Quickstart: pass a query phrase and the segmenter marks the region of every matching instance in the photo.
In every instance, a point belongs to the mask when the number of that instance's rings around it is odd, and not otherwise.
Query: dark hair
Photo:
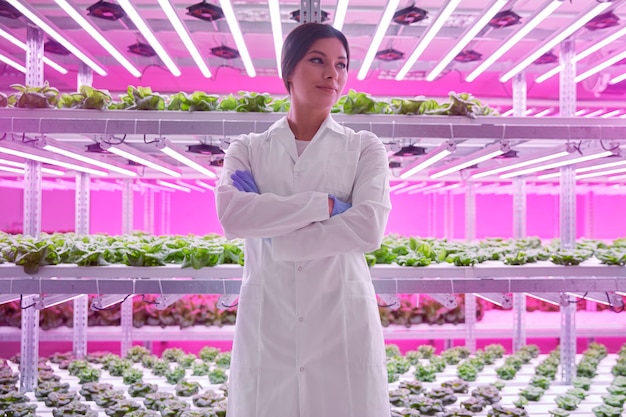
[[[288,80],[291,76],[297,64],[306,54],[314,43],[319,39],[336,38],[341,41],[346,51],[347,62],[346,69],[348,69],[350,56],[348,42],[344,34],[340,31],[329,25],[320,23],[311,22],[305,23],[299,25],[289,33],[284,42],[282,50],[282,57],[281,68],[284,85],[290,94],[290,89]]]

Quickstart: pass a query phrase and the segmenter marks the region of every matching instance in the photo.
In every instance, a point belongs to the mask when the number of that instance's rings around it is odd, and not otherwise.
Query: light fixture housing
[[[141,152],[125,144],[118,144],[114,145],[105,143],[101,143],[100,146],[112,153],[144,166],[145,166],[170,176],[178,178],[182,176],[180,170],[176,167],[166,163],[150,155]]]
[[[131,177],[136,177],[138,176],[137,172],[126,168],[116,164],[112,163],[86,155],[83,153],[79,153],[74,149],[51,138],[43,138],[38,141],[37,146],[42,149],[70,158],[101,168],[116,172],[123,175]]]
[[[181,71],[170,57],[156,37],[153,32],[132,4],[130,0],[118,0],[119,5],[123,8],[128,17],[139,31],[143,37],[150,45],[173,76],[178,77],[181,75]]]
[[[237,19],[230,0],[220,0],[220,4],[231,32],[245,68],[248,76],[252,78],[256,76],[256,72],[254,68],[253,64]]]
[[[0,28],[0,36],[8,41],[14,45],[25,51],[27,50],[27,45],[23,42],[18,39],[10,33]],[[68,70],[57,63],[45,56],[41,59],[43,59],[44,64],[48,65],[54,69],[58,72],[64,75],[68,73]],[[44,51],[45,49],[45,43],[44,45]]]
[[[52,155],[45,151],[30,146],[12,142],[4,141],[0,141],[0,153],[8,154],[26,159],[58,166],[68,169],[100,176],[107,176],[108,172],[87,166],[83,163],[77,162],[62,156]]]
[[[108,74],[104,68],[85,52],[84,52],[71,43],[70,41],[60,34],[60,30],[56,28],[43,17],[31,6],[24,4],[18,0],[5,0],[8,2],[33,23],[51,37],[60,43],[73,54],[99,75],[105,76]]]
[[[464,157],[429,173],[429,178],[434,179],[439,178],[461,170],[485,161],[494,158],[507,152],[510,150],[510,146],[507,141],[491,145]]]
[[[186,26],[180,18],[169,0],[158,0],[158,2],[187,50],[202,74],[206,78],[211,78],[211,73],[205,61],[192,39]]]
[[[437,77],[447,66],[453,60],[460,62],[473,62],[481,59],[482,55],[470,49],[465,50],[466,47],[493,17],[496,12],[507,3],[507,0],[494,0],[472,23],[459,38],[454,45],[429,73],[425,76],[427,81],[434,81]]]
[[[569,158],[560,161],[528,168],[503,174],[499,178],[506,179],[516,177],[555,168],[557,168],[587,161],[606,157],[614,154],[614,151],[597,150],[588,155],[584,155],[578,157],[574,154]]]
[[[549,0],[541,6],[521,27],[506,38],[495,51],[490,54],[486,59],[466,76],[465,81],[472,82],[481,74],[492,65],[544,20],[562,4],[562,0]]]
[[[512,66],[513,67],[499,78],[500,82],[506,82],[524,69],[547,51],[558,45],[564,40],[575,33],[579,29],[585,25],[589,20],[608,8],[612,6],[612,2],[605,2],[597,3],[597,2],[577,16],[574,21],[552,35],[538,47],[533,50]]]
[[[98,2],[92,5],[87,8],[88,16],[110,21],[116,21],[126,16],[125,12],[119,5],[109,2],[103,0],[99,0]]]
[[[493,168],[484,168],[472,172],[471,178],[476,179],[482,178],[508,171],[510,171],[521,168],[568,156],[571,154],[560,146],[541,155],[532,157],[515,163]]]
[[[218,6],[208,3],[204,0],[202,2],[195,4],[191,6],[187,7],[187,15],[206,21],[212,22],[220,19],[224,18],[224,14],[221,8]]]
[[[446,142],[429,152],[424,156],[415,160],[415,161],[403,168],[400,172],[399,177],[402,179],[406,179],[419,172],[425,169],[448,156],[454,152],[457,146],[452,142]]]
[[[380,45],[392,20],[393,15],[395,12],[400,0],[389,0],[378,24],[375,32],[357,75],[357,80],[365,80]]]
[[[402,80],[421,56],[422,54],[430,44],[455,9],[460,4],[461,0],[447,0],[439,12],[437,16],[429,25],[420,38],[415,48],[397,74],[395,78],[398,81]]]
[[[159,138],[155,143],[156,147],[165,154],[186,165],[200,173],[212,179],[218,177],[215,173],[209,169],[205,167],[199,162],[192,158],[188,156],[183,152],[179,150],[168,140],[164,138]]]
[[[393,22],[402,25],[410,25],[414,23],[420,22],[428,17],[428,12],[425,10],[417,7],[414,5],[401,9],[394,13],[393,18]]]

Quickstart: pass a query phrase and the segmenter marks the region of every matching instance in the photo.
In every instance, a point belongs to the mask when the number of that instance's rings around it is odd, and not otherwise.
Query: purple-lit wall
[[[393,208],[386,232],[405,235],[444,237],[463,240],[465,234],[465,194],[452,195],[452,205],[447,202],[450,197],[439,194],[420,194],[410,195],[406,194],[392,195]],[[623,214],[623,209],[626,205],[626,195],[579,195],[577,199],[577,237],[608,239],[626,236],[626,218]],[[193,234],[222,233],[216,217],[213,192],[202,193],[194,192],[187,194],[181,192],[171,193],[171,220],[169,233],[174,234]],[[476,237],[512,237],[512,195],[489,195],[477,194],[476,199]],[[559,236],[559,199],[557,195],[529,195],[527,199],[527,235],[549,239]],[[122,230],[121,216],[122,206],[121,191],[91,191],[91,233],[121,234]],[[74,231],[74,191],[44,191],[42,199],[42,231]],[[0,188],[0,230],[7,231],[21,230],[23,207],[22,190]],[[145,194],[134,192],[134,229],[160,234],[166,231],[162,226],[162,192],[154,193],[154,230],[150,231],[144,220]]]

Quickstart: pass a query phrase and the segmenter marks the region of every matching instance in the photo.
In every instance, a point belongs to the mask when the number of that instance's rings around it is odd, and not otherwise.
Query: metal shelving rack
[[[574,141],[592,138],[619,141],[626,140],[626,119],[583,119],[572,117],[576,99],[573,79],[572,44],[567,40],[561,50],[567,67],[561,74],[562,96],[560,117],[538,119],[521,117],[525,108],[526,84],[523,76],[516,77],[514,83],[515,118],[483,117],[479,118],[385,115],[334,115],[337,121],[356,130],[367,129],[382,137],[416,137],[455,140],[490,139],[496,141],[556,139]],[[542,263],[520,267],[488,263],[465,268],[437,264],[426,268],[404,268],[378,265],[371,271],[377,292],[386,294],[409,293],[497,293],[603,291],[626,291],[626,268],[603,266],[589,261],[577,267],[563,267]],[[4,109],[0,114],[0,133],[41,135],[67,133],[102,136],[124,134],[169,136],[174,143],[179,135],[211,135],[230,136],[266,130],[282,114],[149,112],[129,112],[117,111]],[[134,268],[119,266],[87,268],[64,265],[42,268],[35,278],[12,265],[0,265],[0,294],[38,294],[71,293],[75,294],[196,293],[235,294],[239,291],[241,268],[234,266],[222,266],[199,271],[183,270],[178,267]],[[32,391],[35,385],[38,348],[37,309],[26,309],[23,314],[22,340],[21,391]],[[24,217],[25,233],[36,237],[40,233],[41,189],[41,165],[30,161],[26,167]],[[27,84],[39,86],[42,82],[42,32],[38,28],[28,27]],[[561,209],[562,232],[565,237],[576,236],[572,219],[574,185],[570,168],[565,168],[562,189],[565,202]],[[524,184],[522,179],[515,186],[515,237],[524,237]],[[130,346],[132,322],[132,304],[128,300],[122,306],[122,353]],[[125,180],[123,195],[123,231],[132,231],[132,190],[130,180]],[[522,299],[520,295],[514,301],[516,312],[514,338],[516,348],[524,344]],[[82,175],[77,181],[77,213],[86,213],[85,209],[89,178]],[[563,312],[563,336],[571,348],[575,335],[573,310]],[[84,353],[86,326],[80,325],[75,336],[75,353]],[[567,383],[575,362],[570,348],[561,359],[567,365],[562,376]],[[78,83],[90,83],[90,73],[81,68]],[[77,219],[77,230],[84,230],[86,219],[81,214]],[[476,341],[470,324],[466,335],[471,346]],[[35,301],[35,296],[26,295],[24,304]],[[86,314],[86,308],[81,307],[79,315]],[[469,212],[469,225],[475,224]],[[571,245],[571,239],[564,239],[565,245]]]

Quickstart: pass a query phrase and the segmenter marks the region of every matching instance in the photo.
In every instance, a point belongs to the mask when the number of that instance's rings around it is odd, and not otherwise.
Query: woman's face
[[[291,102],[317,108],[330,110],[340,97],[347,81],[347,54],[340,40],[336,38],[324,38],[316,41],[305,55],[297,64],[289,80],[290,84]]]

